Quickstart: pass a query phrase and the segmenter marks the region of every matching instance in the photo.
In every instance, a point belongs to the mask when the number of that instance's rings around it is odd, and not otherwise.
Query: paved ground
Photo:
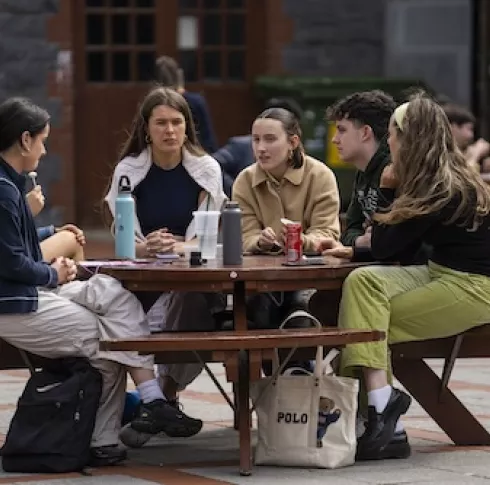
[[[415,402],[404,421],[414,449],[413,456],[407,460],[364,464],[333,471],[256,467],[251,477],[240,477],[237,472],[238,457],[237,434],[231,427],[232,413],[207,375],[203,373],[181,396],[185,409],[190,415],[202,418],[206,423],[202,433],[190,439],[182,440],[156,438],[139,450],[130,450],[130,461],[124,466],[92,471],[94,476],[84,477],[78,474],[54,476],[0,474],[0,483],[18,484],[22,483],[64,485],[143,485],[153,484],[176,485],[261,484],[272,485],[285,483],[314,485],[330,483],[334,485],[389,484],[490,484],[490,447],[464,449],[453,446],[447,437]],[[485,426],[490,430],[490,368],[485,360],[469,360],[457,364],[450,387],[478,417]],[[25,371],[0,371],[0,440],[3,440],[18,397],[23,389],[27,376]],[[88,255],[96,258],[108,255],[111,247],[103,241],[92,245]],[[222,366],[217,364],[213,366],[221,383],[225,380]],[[437,371],[442,371],[442,362],[433,360],[432,364]]]

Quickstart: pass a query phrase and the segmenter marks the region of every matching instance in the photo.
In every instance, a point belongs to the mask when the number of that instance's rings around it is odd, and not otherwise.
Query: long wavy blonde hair
[[[394,174],[398,181],[397,197],[388,212],[376,215],[376,220],[381,223],[394,224],[417,217],[437,212],[446,206],[458,195],[459,203],[451,217],[447,221],[448,225],[456,222],[465,227],[477,227],[490,211],[490,189],[476,172],[467,163],[462,153],[457,147],[451,131],[449,122],[442,107],[421,92],[412,97],[401,120],[401,128],[393,117],[391,122],[395,127],[399,144],[399,151],[393,165]]]

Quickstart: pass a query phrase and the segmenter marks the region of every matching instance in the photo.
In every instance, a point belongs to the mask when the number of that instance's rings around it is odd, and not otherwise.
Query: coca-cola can
[[[302,229],[301,223],[291,222],[286,225],[286,263],[296,263],[302,260],[302,241],[301,239]]]

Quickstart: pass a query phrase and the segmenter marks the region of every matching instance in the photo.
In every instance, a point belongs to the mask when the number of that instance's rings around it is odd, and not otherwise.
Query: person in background
[[[158,87],[149,92],[136,112],[129,136],[122,149],[120,159],[113,173],[110,187],[105,198],[112,220],[114,217],[119,178],[124,174],[129,178],[136,204],[136,255],[141,258],[154,257],[159,253],[183,253],[183,244],[196,239],[196,230],[193,212],[199,210],[221,210],[226,198],[222,186],[222,176],[219,164],[199,146],[189,107],[183,96],[173,89]],[[216,327],[213,314],[225,309],[224,295],[213,293],[185,292],[170,292],[161,295],[148,313],[152,331],[199,331],[212,330]],[[176,409],[180,409],[176,394],[182,390],[198,376],[203,368],[201,364],[173,364],[158,366],[162,388],[167,400]],[[123,428],[120,439],[129,446],[137,441],[141,445],[151,437],[134,437],[133,426]]]
[[[46,358],[85,357],[102,375],[102,391],[92,436],[89,466],[104,466],[117,464],[126,458],[126,451],[118,446],[118,437],[123,410],[126,376],[128,372],[136,385],[143,403],[131,424],[137,430],[155,434],[162,431],[171,436],[189,436],[199,431],[203,423],[187,416],[166,401],[155,377],[153,368],[154,360],[152,355],[140,355],[136,352],[109,352],[100,350],[100,340],[106,338],[136,338],[149,334],[149,327],[141,303],[116,280],[106,275],[94,275],[86,281],[73,281],[78,271],[75,262],[69,258],[58,257],[50,264],[43,261],[33,217],[26,201],[26,173],[36,170],[40,160],[46,153],[45,144],[50,132],[50,116],[45,110],[24,98],[10,98],[0,104],[0,234],[0,337],[16,347]]]
[[[458,334],[490,320],[490,189],[469,166],[457,146],[444,111],[439,105],[422,94],[418,94],[396,109],[390,121],[388,142],[393,163],[384,168],[380,180],[377,209],[373,216],[372,251],[375,258],[386,259],[414,244],[427,243],[434,249],[428,264],[408,266],[368,266],[354,270],[344,282],[338,326],[344,329],[349,328],[386,331],[387,340],[345,346],[341,355],[341,375],[360,375],[367,387],[368,421],[366,432],[358,441],[357,460],[368,460],[409,457],[411,449],[399,418],[408,410],[411,400],[409,395],[392,387],[388,379],[389,363],[389,345],[394,343],[442,338]]]
[[[233,182],[241,171],[250,165],[255,162],[252,144],[252,135],[248,135],[236,136],[229,139],[226,145],[216,151],[213,156],[221,166],[223,173],[223,180],[224,190],[227,196],[231,197]],[[276,108],[282,108],[292,112],[300,123],[302,116],[302,110],[298,103],[292,98],[270,98],[263,109]]]
[[[74,224],[67,224],[60,227],[55,227],[54,225],[38,227],[37,231],[44,262],[50,262],[56,258],[61,256],[69,258],[77,262],[84,260],[84,248],[86,241],[83,231]],[[27,203],[34,217],[38,215],[44,207],[45,199],[41,185],[36,185],[26,196]]]
[[[155,71],[155,79],[161,86],[173,89],[179,92],[185,99],[190,108],[197,134],[198,141],[204,150],[210,154],[214,153],[218,148],[212,121],[208,106],[205,99],[201,94],[187,91],[184,86],[184,73],[174,58],[167,56],[161,56],[156,60]]]
[[[242,211],[243,252],[259,254],[284,254],[286,229],[281,218],[301,223],[303,252],[314,252],[319,251],[318,242],[324,238],[337,242],[340,232],[339,215],[340,199],[336,180],[332,171],[323,163],[305,154],[301,141],[301,131],[298,119],[292,112],[282,108],[270,108],[261,113],[254,122],[252,128],[252,145],[256,162],[240,172],[233,186],[232,199],[237,201]],[[278,327],[283,319],[294,309],[305,308],[311,291],[303,292],[290,292],[258,295],[250,300],[247,308],[250,320],[257,326],[268,328]]]
[[[470,111],[463,107],[452,103],[447,103],[442,105],[445,113],[448,118],[454,138],[458,147],[464,154],[469,165],[476,171],[486,173],[490,172],[490,160],[488,157],[490,153],[490,143],[481,137],[475,142],[474,135],[476,120],[474,116]]]

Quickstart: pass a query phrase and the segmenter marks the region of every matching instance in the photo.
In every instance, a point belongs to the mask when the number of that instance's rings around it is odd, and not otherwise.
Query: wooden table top
[[[201,266],[190,266],[188,261],[182,259],[169,263],[163,263],[157,260],[146,260],[142,262],[125,264],[122,260],[119,264],[112,261],[105,266],[101,261],[97,266],[98,272],[110,275],[121,281],[143,282],[152,282],[203,281],[214,282],[257,281],[313,280],[318,279],[343,279],[355,268],[366,265],[366,263],[355,263],[328,257],[324,257],[325,265],[289,266],[284,266],[284,256],[244,256],[242,266],[225,266],[218,261],[211,261]],[[95,267],[89,261],[82,263],[82,266]]]

